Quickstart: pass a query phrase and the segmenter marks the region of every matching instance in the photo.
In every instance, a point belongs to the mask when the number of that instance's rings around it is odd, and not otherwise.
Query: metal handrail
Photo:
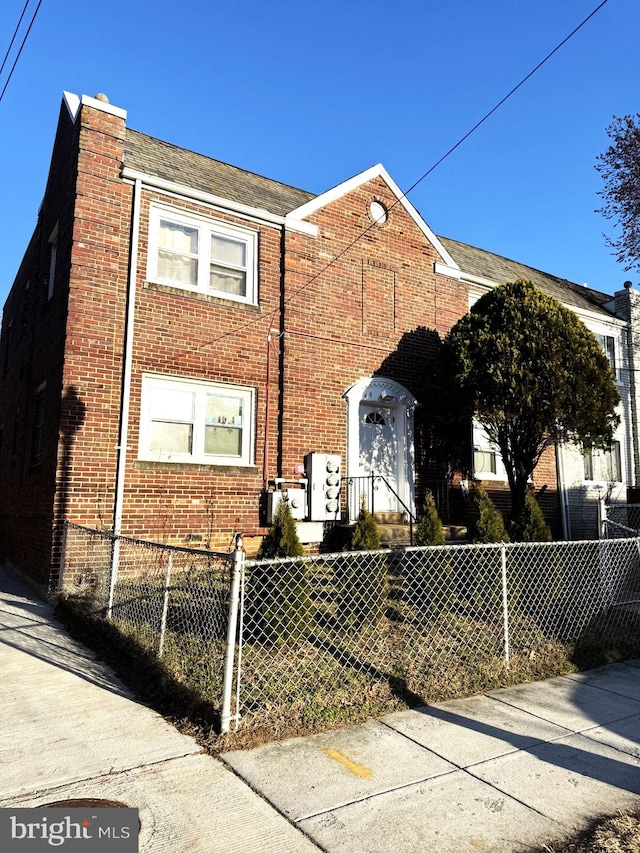
[[[384,475],[373,473],[360,476],[349,476],[344,478],[348,485],[352,485],[358,481],[370,482],[371,486],[370,495],[370,510],[373,515],[375,511],[374,498],[376,482],[382,482],[393,495],[406,514],[409,520],[410,536],[410,544],[413,544],[413,526],[417,520],[417,517],[400,496]],[[351,510],[351,507],[348,500],[348,509]]]

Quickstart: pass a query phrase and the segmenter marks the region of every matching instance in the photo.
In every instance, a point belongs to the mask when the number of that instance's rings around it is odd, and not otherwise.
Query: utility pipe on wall
[[[115,587],[118,569],[120,544],[119,538],[122,524],[125,473],[127,450],[133,352],[135,308],[138,258],[141,182],[139,178],[134,181],[133,191],[129,271],[127,293],[127,306],[125,324],[123,362],[121,384],[119,439],[117,448],[117,459],[113,519],[114,542],[111,562],[109,596],[107,611],[107,617],[111,617]]]

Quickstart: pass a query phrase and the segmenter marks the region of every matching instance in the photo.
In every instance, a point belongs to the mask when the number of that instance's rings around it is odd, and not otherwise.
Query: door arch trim
[[[376,376],[362,378],[349,387],[343,396],[347,403],[347,476],[353,477],[362,476],[360,457],[360,404],[378,405],[395,410],[397,422],[401,418],[403,429],[398,431],[398,494],[415,515],[415,459],[414,436],[414,416],[417,399],[403,386],[394,380],[383,377]]]

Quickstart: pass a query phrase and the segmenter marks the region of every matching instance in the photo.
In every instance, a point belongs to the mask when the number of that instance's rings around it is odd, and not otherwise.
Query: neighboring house
[[[426,485],[416,408],[425,361],[454,323],[467,312],[472,294],[515,277],[529,277],[547,291],[553,278],[484,252],[434,235],[382,166],[376,166],[317,196],[130,130],[124,112],[103,99],[64,93],[47,184],[36,227],[4,309],[0,350],[0,555],[44,584],[56,577],[64,520],[144,538],[227,551],[236,532],[243,532],[248,550],[257,548],[283,485],[289,488],[302,540],[312,545],[322,540],[327,523],[358,511],[365,475],[384,474],[375,492],[375,510],[393,514],[414,509]],[[626,364],[631,311],[640,311],[633,290],[615,295],[615,316],[603,296],[555,278],[559,298],[583,314]],[[572,481],[561,470],[551,452],[535,472],[534,484],[545,496],[545,509],[556,530],[560,530],[560,500]],[[635,483],[635,402],[630,394],[619,446],[623,483]],[[500,477],[499,465],[480,437],[475,457],[485,478]],[[613,473],[613,459],[592,461],[591,476]],[[560,455],[568,472],[571,450]]]
[[[638,431],[636,425],[637,389],[634,383],[634,366],[630,361],[638,358],[638,336],[640,332],[640,294],[626,287],[613,297],[494,254],[441,236],[441,241],[461,268],[461,280],[468,283],[470,307],[485,292],[498,284],[519,279],[527,279],[574,311],[597,338],[613,369],[621,396],[619,412],[621,419],[611,450],[583,453],[582,449],[573,445],[563,445],[544,455],[540,464],[548,469],[542,480],[551,481],[554,465],[560,501],[563,536],[568,539],[597,537],[597,503],[600,498],[626,501],[628,488],[640,482],[640,469],[638,465]],[[499,492],[506,489],[506,475],[498,452],[480,426],[476,425],[474,432],[474,475],[485,482],[494,499],[499,503]],[[547,489],[539,498],[549,517],[558,496],[549,494]],[[536,471],[536,486],[541,472]]]

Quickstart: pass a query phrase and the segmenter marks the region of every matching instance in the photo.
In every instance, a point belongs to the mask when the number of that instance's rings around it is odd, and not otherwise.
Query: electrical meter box
[[[340,518],[340,497],[342,476],[341,456],[336,454],[310,453],[305,458],[309,500],[309,516],[311,521],[317,521],[336,520]]]
[[[267,524],[272,524],[279,503],[283,500],[287,500],[291,510],[292,517],[296,520],[304,520],[307,516],[307,497],[305,488],[287,488],[281,490],[269,491],[267,497]]]

